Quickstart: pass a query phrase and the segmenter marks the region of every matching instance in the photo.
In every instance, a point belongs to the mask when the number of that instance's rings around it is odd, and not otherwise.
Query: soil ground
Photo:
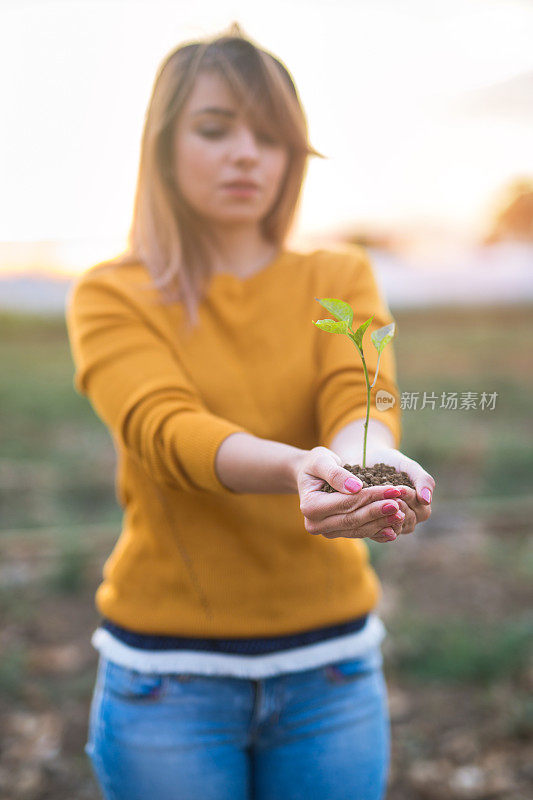
[[[437,520],[419,531],[387,545],[370,544],[371,554],[382,583],[383,593],[378,610],[389,633],[383,645],[392,729],[392,758],[387,800],[502,798],[509,800],[529,800],[533,794],[533,705],[533,666],[527,652],[532,630],[525,620],[523,611],[531,602],[532,547],[525,547],[526,526],[516,529],[509,545],[523,565],[522,571],[498,559],[499,535],[485,522],[452,531],[441,528]],[[88,712],[98,659],[89,641],[98,619],[92,603],[104,556],[95,552],[78,567],[76,591],[58,590],[58,572],[36,581],[44,559],[41,541],[25,547],[22,561],[16,559],[17,547],[4,538],[2,604],[0,645],[4,654],[3,689],[0,699],[0,797],[4,800],[95,800],[100,796],[83,749],[86,740]],[[105,531],[99,531],[97,550],[105,549]]]

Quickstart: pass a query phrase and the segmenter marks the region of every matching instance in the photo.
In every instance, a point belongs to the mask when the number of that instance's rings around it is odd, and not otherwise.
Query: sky
[[[303,236],[355,224],[409,224],[415,221],[468,229],[482,226],[494,195],[509,178],[533,172],[531,128],[533,117],[533,3],[526,0],[383,0],[197,0],[80,0],[56,1],[2,0],[0,5],[0,270],[9,268],[1,248],[5,242],[15,262],[13,243],[41,241],[59,244],[51,248],[74,272],[123,248],[130,223],[144,116],[157,68],[167,53],[185,40],[222,31],[235,19],[252,39],[282,58],[294,77],[307,116],[312,144],[329,158],[310,160],[297,229]],[[512,102],[513,83],[520,82],[523,100]]]

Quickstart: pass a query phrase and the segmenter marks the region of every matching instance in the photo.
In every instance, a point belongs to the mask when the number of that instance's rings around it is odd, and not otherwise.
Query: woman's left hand
[[[401,528],[398,533],[408,534],[414,531],[416,524],[423,522],[431,516],[431,504],[435,483],[433,477],[416,462],[394,448],[382,446],[371,447],[367,450],[366,463],[369,467],[381,462],[393,466],[396,470],[407,472],[416,489],[403,485],[401,498],[394,498],[405,515]]]

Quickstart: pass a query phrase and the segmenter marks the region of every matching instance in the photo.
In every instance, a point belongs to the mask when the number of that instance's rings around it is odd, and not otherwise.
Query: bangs
[[[310,154],[314,152],[308,142],[306,126],[302,118],[300,104],[294,84],[288,71],[279,61],[266,52],[255,47],[248,41],[238,38],[218,39],[205,49],[197,66],[197,72],[215,72],[225,79],[245,116],[254,128],[277,142],[283,143],[292,150]]]

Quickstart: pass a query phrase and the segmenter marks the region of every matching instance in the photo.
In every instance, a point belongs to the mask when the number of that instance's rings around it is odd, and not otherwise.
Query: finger
[[[360,534],[362,534],[362,538],[367,538],[377,542],[386,539],[392,539],[397,537],[402,533],[403,523],[390,518],[384,522],[386,523],[381,522],[374,526],[371,525],[365,526],[358,531],[358,539]],[[373,530],[373,527],[377,527],[377,530]],[[394,533],[394,537],[390,535]]]
[[[326,448],[319,448],[315,449],[315,457],[307,467],[306,471],[314,476],[325,480],[338,493],[351,495],[360,492],[363,487],[362,481],[335,461],[340,461],[338,456],[332,459],[332,452]]]
[[[401,486],[383,486],[384,494],[383,493],[384,498],[389,499],[398,499],[396,498],[404,497],[409,487]]]
[[[376,534],[372,537],[372,541],[379,543],[386,543],[395,541],[398,537],[397,533],[391,528],[386,528]]]
[[[385,520],[378,524],[374,523],[370,523],[353,530],[344,530],[326,531],[319,534],[329,539],[344,538],[356,538],[360,539],[367,538],[378,541],[390,540],[393,533],[395,539],[402,531],[402,522],[388,522]]]
[[[415,486],[416,495],[418,500],[425,505],[430,505],[432,500],[433,493],[435,486],[435,482],[432,476],[424,470],[417,464],[417,469],[416,474],[412,479]]]
[[[372,488],[380,490],[383,492],[383,497],[387,499],[395,499],[399,497],[403,497],[406,491],[409,487],[387,484],[379,484],[381,485],[370,487],[364,487],[367,488]],[[351,475],[359,481],[359,477]]]
[[[406,503],[412,508],[419,504],[417,497],[416,490],[410,487],[403,486],[404,491],[402,494],[401,499]]]
[[[405,487],[405,491],[401,498],[411,508],[416,512],[421,508],[427,508],[428,504],[424,502],[421,502],[417,494],[416,490],[409,487]]]
[[[305,528],[308,532],[315,534],[340,533],[340,535],[362,537],[375,534],[379,530],[391,524],[401,524],[405,516],[399,509],[396,501],[379,501],[365,506],[349,513],[332,515],[320,521],[311,520],[306,516]]]
[[[431,505],[421,504],[416,500],[416,496],[413,489],[412,491],[415,501],[410,504],[401,498],[397,501],[402,511],[406,514],[406,518],[413,520],[412,514],[414,516],[414,525],[418,524],[427,520],[431,515]]]
[[[346,514],[378,501],[385,501],[395,512],[398,508],[398,500],[384,498],[386,487],[380,486],[373,486],[365,487],[355,495],[344,495],[336,492],[331,493],[316,491],[306,496],[300,507],[305,516],[311,520],[319,522],[331,516]]]
[[[403,455],[401,462],[401,469],[406,472],[413,483],[415,488],[415,492],[419,502],[428,505],[430,504],[435,486],[435,480],[418,462]]]
[[[402,529],[402,533],[411,533],[413,532],[418,521],[415,512],[403,500],[399,500],[398,503],[400,507],[400,511],[404,513],[405,517],[404,517]]]
[[[399,513],[399,509],[397,501],[386,500],[366,504],[347,513],[333,514],[325,518],[319,523],[319,527],[323,530],[348,530],[358,528],[366,524],[371,523],[384,525],[392,515]]]

